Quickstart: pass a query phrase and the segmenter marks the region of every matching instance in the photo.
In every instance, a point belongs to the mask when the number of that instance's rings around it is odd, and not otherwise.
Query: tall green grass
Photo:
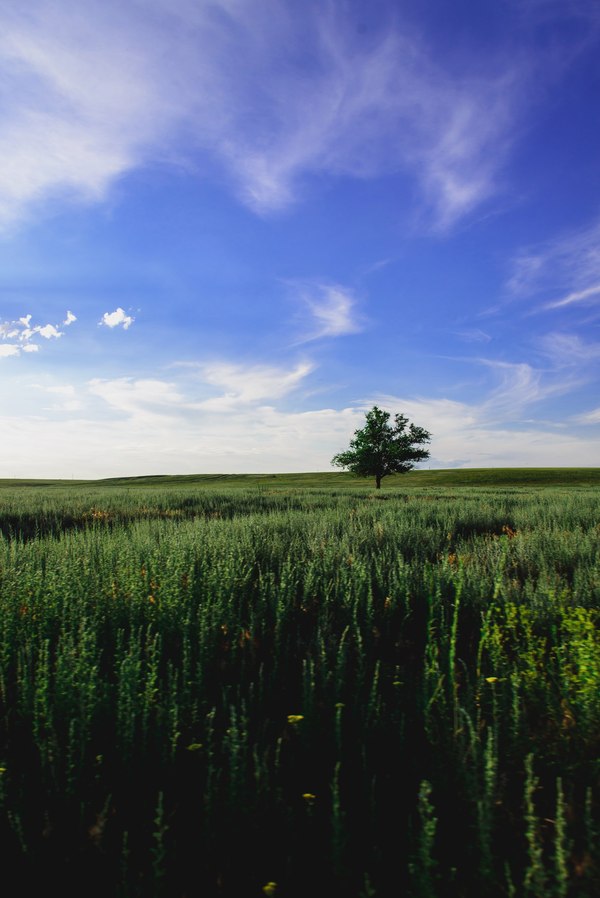
[[[0,831],[8,871],[16,872],[24,894],[33,894],[37,881],[87,895],[181,898],[198,895],[473,896],[591,896],[600,892],[597,843],[600,734],[600,495],[597,489],[417,491],[315,490],[199,490],[191,486],[125,491],[81,488],[3,491],[0,504]]]

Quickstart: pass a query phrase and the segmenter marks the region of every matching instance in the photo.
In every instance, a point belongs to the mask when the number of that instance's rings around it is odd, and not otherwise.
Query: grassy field
[[[600,767],[600,469],[475,470],[423,471],[386,481],[380,492],[342,474],[164,478],[88,482],[0,483],[0,821],[5,877],[15,872],[25,897],[55,887],[62,894],[172,898],[206,896],[456,897],[591,898],[600,893],[598,832]]]

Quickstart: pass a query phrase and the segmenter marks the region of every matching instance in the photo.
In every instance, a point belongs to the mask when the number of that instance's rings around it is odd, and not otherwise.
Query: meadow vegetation
[[[391,479],[378,493],[338,474],[316,486],[264,477],[242,483],[165,479],[152,483],[6,485],[0,489],[0,825],[5,875],[18,874],[21,894],[32,895],[40,877],[66,894],[159,898],[324,894],[344,898],[464,896],[499,898],[589,898],[600,893],[599,843],[600,703],[600,493],[595,472],[550,487],[546,476],[515,487],[490,472],[487,485],[429,482],[426,471]]]

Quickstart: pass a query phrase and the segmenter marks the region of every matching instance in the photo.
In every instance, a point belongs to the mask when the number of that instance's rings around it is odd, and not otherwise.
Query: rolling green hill
[[[97,480],[0,479],[0,488],[7,487],[107,487],[190,486],[219,488],[254,487],[277,488],[322,488],[329,489],[367,487],[374,485],[372,478],[359,478],[347,473],[331,472],[306,472],[308,473],[154,475],[110,478]],[[600,468],[491,468],[416,470],[407,474],[387,477],[382,484],[382,490],[433,487],[451,488],[455,487],[584,486],[600,485]]]

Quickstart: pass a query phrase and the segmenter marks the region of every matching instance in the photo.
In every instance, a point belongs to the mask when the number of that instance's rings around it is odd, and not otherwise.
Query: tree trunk
[[[380,489],[381,487],[381,476],[380,474],[376,474],[376,489]]]

